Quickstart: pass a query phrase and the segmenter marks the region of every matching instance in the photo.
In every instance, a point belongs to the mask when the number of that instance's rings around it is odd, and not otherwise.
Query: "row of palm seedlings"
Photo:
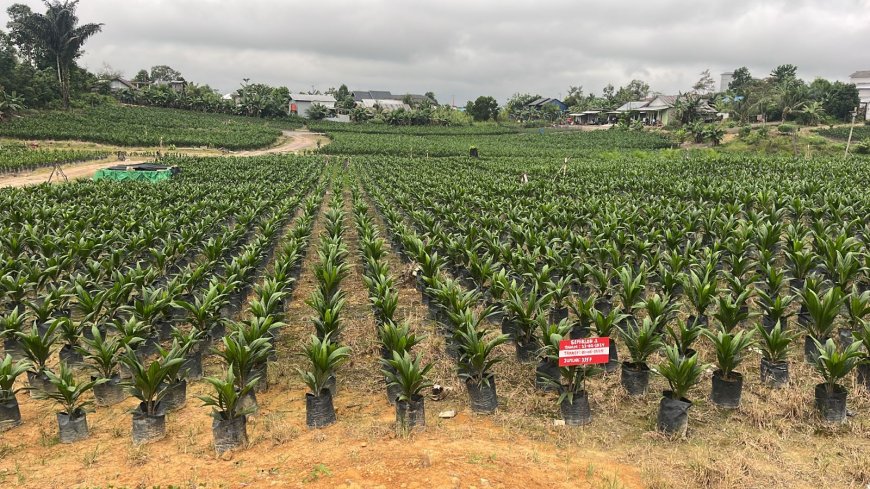
[[[322,428],[337,422],[333,401],[337,388],[336,369],[349,358],[350,348],[339,343],[343,328],[342,313],[346,300],[345,293],[341,288],[341,282],[348,275],[347,249],[343,239],[345,213],[342,208],[342,199],[339,193],[334,193],[324,214],[324,229],[318,244],[317,259],[313,269],[317,285],[305,303],[315,312],[311,319],[316,331],[302,347],[307,362],[306,367],[298,371],[309,391],[306,395],[306,423],[309,428]]]
[[[53,290],[53,298],[33,305],[47,309],[43,302],[53,302],[53,312],[28,319],[14,307],[2,317],[5,352],[27,355],[31,392],[57,392],[57,379],[64,379],[62,369],[83,364],[91,371],[96,405],[110,405],[119,402],[129,393],[140,399],[140,406],[133,414],[134,440],[144,442],[162,437],[165,429],[165,412],[183,406],[186,395],[185,375],[201,376],[201,343],[217,324],[216,317],[234,293],[240,295],[250,281],[251,273],[269,250],[281,221],[280,214],[289,215],[299,200],[292,195],[256,201],[255,207],[249,211],[218,219],[208,226],[199,226],[191,233],[170,234],[181,245],[172,253],[176,271],[170,271],[163,253],[152,249],[149,253],[133,252],[139,259],[134,267],[118,270],[129,256],[115,250],[100,262],[80,264],[87,272],[74,275],[74,296],[70,298]],[[4,363],[4,384],[2,390],[4,408],[2,425],[11,426],[20,422],[13,386],[18,366],[11,359]],[[186,319],[175,311],[185,309],[182,305],[205,282],[207,289],[192,302],[198,306],[195,314],[191,314],[191,329],[174,328]],[[47,367],[53,349],[60,341],[61,372],[57,375]],[[206,238],[203,231],[221,223],[225,226],[223,233]],[[18,296],[4,294],[4,304],[13,304]],[[162,349],[159,340],[174,339]],[[293,181],[297,183],[314,181],[306,177]],[[274,214],[266,215],[270,206],[279,210]],[[256,231],[244,231],[258,221]],[[195,247],[197,236],[205,243]],[[288,260],[296,254],[290,246]],[[80,410],[66,411],[76,417]],[[69,310],[64,308],[63,299],[68,300]],[[241,250],[231,257],[233,248]],[[121,375],[129,379],[122,383]]]
[[[491,330],[488,319],[496,313],[492,307],[485,307],[480,311],[477,306],[482,294],[475,290],[466,290],[460,282],[452,278],[444,268],[445,262],[434,249],[405,224],[401,215],[386,205],[381,194],[374,188],[368,192],[378,204],[384,218],[392,233],[394,247],[400,250],[406,259],[413,260],[419,265],[417,272],[417,286],[432,318],[438,321],[440,332],[444,335],[447,353],[457,361],[457,374],[466,386],[472,411],[479,414],[491,414],[499,407],[493,367],[504,359],[497,353],[497,347],[508,341],[509,336]],[[431,366],[420,366],[419,355],[416,359],[417,369],[425,374]],[[419,341],[418,337],[413,337],[415,343]]]
[[[493,299],[509,298],[503,304],[516,323],[518,352],[536,350],[534,343],[545,347],[549,336],[544,328],[533,326],[539,316],[557,320],[573,308],[575,317],[568,333],[575,337],[587,336],[592,328],[601,337],[637,330],[639,319],[651,319],[658,334],[666,331],[675,348],[682,340],[682,350],[691,350],[691,342],[700,335],[700,327],[715,334],[719,328],[729,335],[736,326],[761,315],[765,335],[770,335],[778,322],[787,328],[790,315],[797,315],[796,325],[806,332],[807,358],[817,365],[818,351],[834,333],[834,322],[838,316],[848,316],[848,323],[841,326],[839,354],[842,358],[860,336],[866,310],[863,260],[865,255],[857,250],[858,240],[846,237],[825,238],[822,232],[804,232],[792,225],[786,234],[799,236],[782,244],[783,228],[772,221],[734,227],[720,248],[712,251],[700,241],[684,243],[683,251],[672,249],[665,264],[653,245],[614,247],[600,254],[585,243],[586,264],[575,259],[561,265],[556,251],[565,247],[542,245],[542,251],[519,254],[523,259],[506,260],[506,266],[481,250],[507,248],[473,232],[481,223],[456,211],[439,220],[426,211],[440,208],[415,187],[413,191],[423,196],[414,206],[408,199],[403,207],[406,216],[420,224],[421,231],[443,245],[439,247],[455,263],[454,274],[467,277],[467,285],[477,286]],[[617,337],[629,343],[632,360],[622,367],[625,379],[649,377],[644,355],[632,352],[634,338],[622,333]],[[819,258],[820,265],[804,274],[794,274],[788,264],[802,264],[810,254],[806,250],[809,239],[829,258]],[[817,404],[828,419],[826,398],[839,389],[827,373],[832,365],[820,367],[827,388],[817,387]],[[776,345],[764,351],[763,362],[778,364],[776,369],[762,368],[763,376],[780,371],[788,350]],[[690,308],[688,324],[669,325],[681,308],[680,299],[684,294]],[[721,367],[714,377],[716,385],[734,388],[735,374]],[[833,313],[825,320],[819,297],[840,298],[838,306],[826,308]],[[730,336],[713,343],[716,349],[733,348]],[[607,369],[614,372],[618,366],[615,347]],[[401,202],[403,192],[390,187],[390,195]],[[448,196],[454,207],[474,207]],[[866,366],[867,353],[863,351],[855,362]],[[517,226],[510,231],[522,237],[528,234]],[[533,249],[517,240],[521,250]],[[846,285],[852,288],[848,295],[841,292]],[[858,370],[862,383],[867,376]],[[756,302],[760,311],[749,309]],[[564,242],[574,238],[563,234]],[[793,302],[791,310],[784,305]]]
[[[396,319],[399,295],[387,259],[386,241],[380,236],[378,227],[368,212],[368,206],[358,188],[354,186],[352,193],[354,219],[359,237],[359,253],[363,266],[363,279],[367,286],[381,348],[381,363],[385,381],[388,401],[396,407],[397,429],[404,431],[425,426],[425,399],[422,391],[433,384],[426,376],[433,366],[431,363],[423,364],[421,354],[413,355],[412,350],[424,337],[412,332],[409,322]]]
[[[247,442],[247,417],[258,410],[256,392],[265,392],[268,388],[268,361],[275,358],[277,333],[284,325],[285,311],[301,269],[301,261],[313,227],[313,221],[320,204],[320,197],[323,184],[307,199],[301,213],[279,248],[272,266],[264,275],[262,282],[255,286],[253,296],[246,308],[247,319],[240,321],[228,320],[229,333],[222,338],[222,343],[211,350],[219,356],[226,367],[225,375],[218,377],[209,377],[205,379],[213,388],[213,392],[200,398],[206,405],[212,407],[212,427],[215,451],[219,454],[244,446]]]

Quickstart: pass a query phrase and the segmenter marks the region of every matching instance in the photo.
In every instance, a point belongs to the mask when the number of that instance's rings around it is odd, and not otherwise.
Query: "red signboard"
[[[561,340],[559,347],[559,367],[600,364],[604,364],[608,362],[609,358],[609,353],[610,337],[596,338],[588,338],[568,340]]]

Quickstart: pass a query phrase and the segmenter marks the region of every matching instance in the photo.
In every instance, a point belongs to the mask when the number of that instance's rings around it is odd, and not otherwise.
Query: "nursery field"
[[[169,156],[163,162],[181,167],[178,178],[157,184],[102,181],[0,190],[0,483],[5,487],[360,487],[769,488],[866,487],[870,482],[870,221],[870,161],[863,159],[801,159],[671,149],[659,134],[611,131],[538,134],[496,126],[424,129],[324,124],[332,142],[314,154],[229,157]],[[559,349],[564,340],[605,344],[606,364],[558,367]]]
[[[49,140],[77,140],[124,146],[158,146],[199,147],[203,146],[233,150],[259,148],[274,143],[281,134],[281,128],[275,124],[252,118],[201,113],[172,109],[132,106],[102,106],[71,111],[42,111],[4,122],[0,126],[0,136],[24,139]]]
[[[107,157],[108,153],[101,151],[68,149],[70,150],[60,150],[29,148],[23,143],[12,141],[0,142],[0,174],[32,170],[46,166],[50,166],[56,163],[63,164],[92,160]]]

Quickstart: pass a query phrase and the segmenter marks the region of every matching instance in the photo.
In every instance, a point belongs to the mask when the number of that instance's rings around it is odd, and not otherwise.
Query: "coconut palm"
[[[47,8],[45,13],[33,13],[28,16],[20,27],[38,42],[41,48],[54,59],[60,89],[64,108],[69,108],[70,96],[70,70],[75,60],[83,54],[82,48],[85,42],[92,36],[100,32],[103,24],[91,23],[80,25],[76,12],[78,0],[66,0],[62,3],[57,0],[44,2]]]

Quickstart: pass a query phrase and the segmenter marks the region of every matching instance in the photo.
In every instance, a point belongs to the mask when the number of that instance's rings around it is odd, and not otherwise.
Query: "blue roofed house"
[[[557,108],[560,113],[564,113],[568,110],[568,106],[564,103],[556,98],[551,98],[543,97],[535,100],[529,103],[525,106],[527,109],[534,110],[541,110],[548,106],[552,106]]]

